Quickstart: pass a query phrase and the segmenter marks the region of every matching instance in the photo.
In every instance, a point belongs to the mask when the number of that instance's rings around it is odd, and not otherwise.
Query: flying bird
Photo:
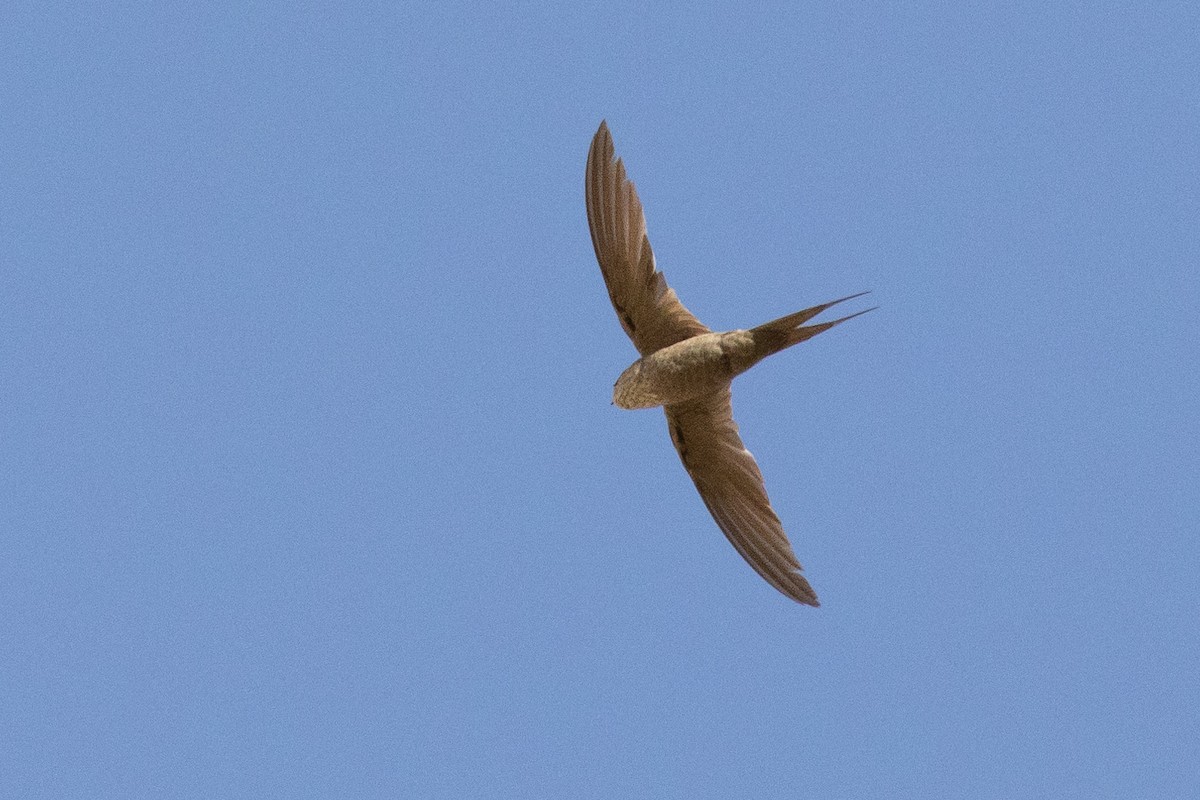
[[[818,607],[818,598],[806,578],[767,496],[761,471],[742,441],[731,413],[731,380],[766,357],[812,337],[870,309],[827,322],[805,325],[810,319],[837,304],[866,294],[860,293],[812,307],[747,330],[713,332],[688,311],[657,269],[647,234],[641,203],[620,159],[614,160],[614,144],[606,122],[602,122],[590,146],[585,177],[585,195],[588,221],[595,252],[615,313],[641,356],[621,374],[614,386],[613,403],[626,410],[664,406],[670,436],[685,468],[716,523],[743,558],[773,587],[796,602]]]

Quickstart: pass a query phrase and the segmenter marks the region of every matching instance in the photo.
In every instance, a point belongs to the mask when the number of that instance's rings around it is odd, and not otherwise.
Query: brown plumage
[[[587,215],[597,259],[619,320],[642,356],[621,375],[614,387],[614,403],[623,408],[664,406],[671,439],[710,513],[737,551],[766,581],[793,600],[814,606],[820,605],[769,502],[758,466],[741,440],[732,415],[730,385],[733,378],[764,358],[872,309],[813,326],[803,323],[836,304],[862,295],[856,294],[791,314],[751,329],[713,333],[686,309],[655,266],[640,201],[620,159],[614,160],[614,145],[606,124],[602,122],[590,146],[585,179]]]

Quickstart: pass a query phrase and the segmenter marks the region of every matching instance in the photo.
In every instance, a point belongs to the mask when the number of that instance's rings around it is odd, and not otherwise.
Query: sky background
[[[1200,11],[1195,3],[807,4],[155,3],[11,3],[0,14],[0,766],[0,796],[28,798],[878,798],[1185,797],[1200,787],[1200,276]],[[881,309],[771,359],[734,383],[734,411],[822,608],[795,605],[757,577],[719,533],[679,464],[659,411],[624,412],[610,405],[612,381],[636,356],[610,308],[588,236],[582,188],[588,143],[605,118],[644,203],[658,264],[687,306],[713,329],[744,327],[863,289]]]

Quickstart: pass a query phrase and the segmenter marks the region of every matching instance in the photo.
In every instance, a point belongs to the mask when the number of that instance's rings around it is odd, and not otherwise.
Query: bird
[[[615,147],[606,121],[602,121],[590,145],[585,174],[586,211],[594,250],[614,311],[641,356],[616,379],[612,402],[621,409],[664,408],[669,435],[683,465],[716,523],[735,549],[766,582],[793,601],[815,607],[820,604],[769,501],[759,466],[741,439],[732,415],[731,380],[763,359],[877,307],[829,321],[809,325],[805,323],[835,305],[868,294],[862,292],[811,307],[746,330],[712,332],[684,306],[656,266],[640,200],[620,158],[614,159]]]

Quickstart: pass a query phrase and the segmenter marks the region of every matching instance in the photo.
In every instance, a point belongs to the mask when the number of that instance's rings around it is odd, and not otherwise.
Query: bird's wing
[[[769,502],[761,473],[752,455],[743,444],[732,416],[730,389],[722,390],[665,408],[671,437],[683,463],[711,514],[728,539],[748,563],[770,584],[793,600],[813,606],[820,605],[815,592],[800,573],[802,569]]]
[[[677,342],[708,332],[708,328],[686,309],[658,271],[647,235],[642,208],[633,183],[627,179],[622,161],[614,158],[614,145],[606,123],[602,122],[590,146],[585,179],[585,194],[588,220],[595,252],[613,305],[624,329],[643,356]]]

